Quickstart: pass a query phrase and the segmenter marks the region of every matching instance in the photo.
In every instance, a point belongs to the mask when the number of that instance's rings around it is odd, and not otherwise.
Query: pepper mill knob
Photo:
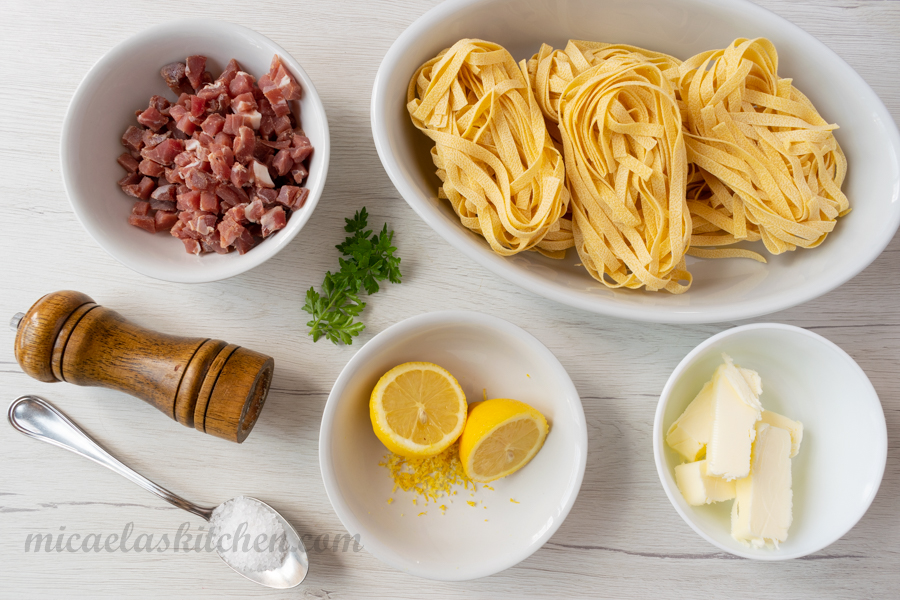
[[[212,435],[240,443],[247,437],[255,423],[265,402],[274,369],[274,359],[260,353],[215,339],[174,336],[139,327],[114,311],[97,304],[87,295],[74,291],[60,291],[43,296],[23,315],[18,313],[10,323],[16,328],[15,357],[25,374],[44,382],[66,381],[77,385],[103,387],[121,391],[144,400],[180,423]]]

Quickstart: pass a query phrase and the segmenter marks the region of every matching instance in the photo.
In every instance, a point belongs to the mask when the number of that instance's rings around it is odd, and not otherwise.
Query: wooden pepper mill
[[[259,416],[268,392],[275,364],[271,357],[219,340],[168,335],[137,326],[114,311],[97,304],[87,295],[74,291],[60,291],[43,296],[25,314],[14,317],[12,325],[16,327],[15,356],[23,371],[32,377],[44,382],[64,381],[78,385],[104,387],[122,391],[146,401],[180,423],[206,433],[239,443],[247,437]]]

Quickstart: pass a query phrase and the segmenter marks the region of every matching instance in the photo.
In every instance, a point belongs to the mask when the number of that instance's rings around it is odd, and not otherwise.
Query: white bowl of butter
[[[779,324],[753,324],[727,330],[703,342],[682,360],[667,382],[660,399],[654,423],[654,454],[659,477],[672,505],[690,527],[715,546],[741,557],[763,560],[783,560],[812,554],[838,540],[860,520],[874,499],[884,473],[887,451],[887,433],[884,415],[879,398],[864,372],[849,355],[825,338],[801,328]],[[749,388],[754,388],[751,371],[758,374],[761,387],[758,400],[764,410],[754,428],[754,442],[734,445],[729,441],[745,435],[727,430],[728,423],[721,421],[716,425],[726,432],[712,457],[713,442],[694,451],[689,434],[678,439],[686,440],[678,452],[667,443],[668,431],[726,362],[725,355],[748,374]],[[733,532],[732,509],[738,501],[732,500],[734,480],[744,508],[751,508],[749,478],[740,483],[752,444],[754,465],[765,458],[760,454],[778,444],[786,445],[790,458],[755,475],[754,509],[772,511],[762,517],[744,512],[740,524]],[[763,544],[747,530],[747,521],[760,523],[779,520],[789,525],[784,541]],[[715,460],[715,469],[729,476],[707,480],[709,487],[700,486],[699,472]],[[707,493],[710,504],[690,505],[683,492],[696,504],[699,496]],[[789,470],[790,493],[783,491],[785,467]],[[749,389],[744,401],[752,404],[758,390]],[[713,385],[706,389],[712,395],[730,387]],[[680,466],[681,490],[676,479],[676,466]],[[706,410],[702,403],[696,404],[698,414]],[[714,398],[710,405],[725,405]],[[779,414],[791,421],[776,421]],[[691,462],[706,459],[702,466]]]

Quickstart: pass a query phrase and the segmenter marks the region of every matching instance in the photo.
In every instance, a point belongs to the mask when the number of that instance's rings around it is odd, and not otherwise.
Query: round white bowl
[[[396,189],[424,221],[453,246],[495,274],[537,294],[588,311],[635,320],[677,323],[716,322],[748,318],[777,311],[813,299],[845,283],[872,262],[890,241],[900,224],[900,136],[889,112],[860,76],[832,51],[793,24],[745,0],[646,0],[641,2],[562,0],[448,0],[426,13],[399,36],[386,55],[376,76],[371,107],[373,136],[379,156]],[[573,248],[565,261],[555,261],[531,252],[507,259],[494,254],[482,238],[463,227],[447,202],[436,199],[439,183],[429,153],[432,143],[412,125],[405,106],[408,82],[418,66],[464,37],[487,39],[505,46],[517,60],[530,58],[544,41],[561,49],[569,38],[631,44],[685,58],[702,51],[726,46],[738,37],[769,37],[778,47],[781,77],[793,77],[798,88],[810,97],[825,119],[841,126],[836,135],[849,160],[849,175],[843,187],[853,207],[821,247],[769,257],[766,265],[743,259],[704,260],[686,257],[695,282],[690,290],[682,295],[605,288],[583,269]]]
[[[74,212],[91,237],[112,256],[135,271],[154,278],[178,283],[194,283],[214,281],[237,275],[259,265],[288,245],[309,219],[322,193],[328,168],[330,149],[329,129],[324,109],[312,81],[297,61],[282,48],[261,34],[239,25],[208,19],[187,19],[165,23],[144,30],[113,48],[92,67],[75,92],[64,121],[60,149],[63,179]],[[165,233],[152,235],[126,223],[134,200],[123,193],[116,183],[125,173],[115,160],[124,150],[119,140],[129,125],[136,125],[134,110],[146,107],[151,96],[158,93],[174,101],[174,95],[168,88],[159,73],[161,66],[197,54],[208,56],[208,69],[217,77],[232,57],[256,79],[267,72],[273,56],[277,53],[303,88],[303,97],[292,106],[314,148],[309,164],[309,177],[305,184],[310,191],[305,205],[290,216],[286,226],[244,255],[238,253],[193,255],[186,253],[180,241]]]
[[[826,547],[846,534],[863,516],[877,493],[885,468],[887,449],[887,430],[881,403],[867,376],[849,355],[827,339],[801,328],[779,324],[753,324],[727,330],[704,341],[679,363],[664,387],[655,416],[653,440],[656,465],[662,485],[679,515],[702,537],[723,550],[742,557],[761,560],[782,560],[804,556]],[[723,361],[722,352],[731,356],[737,365],[757,371],[761,377],[763,392],[760,397],[763,407],[803,423],[804,429],[800,452],[792,459],[793,519],[788,538],[778,549],[753,549],[731,538],[730,517],[732,501],[700,506],[688,506],[674,480],[674,467],[685,461],[665,443],[665,433]]]
[[[582,483],[587,455],[587,429],[579,395],[562,365],[542,343],[518,327],[500,319],[473,312],[449,311],[420,315],[396,324],[374,337],[347,364],[334,385],[327,402],[320,429],[319,460],[327,495],[339,518],[350,533],[360,535],[362,545],[378,559],[402,571],[430,579],[456,581],[487,576],[513,566],[540,548],[557,530],[571,509]],[[546,416],[551,428],[542,450],[520,471],[490,484],[494,491],[480,489],[472,499],[466,491],[425,506],[422,498],[413,506],[413,492],[392,491],[393,483],[387,468],[377,465],[388,452],[373,433],[368,407],[370,394],[377,381],[388,369],[408,361],[429,361],[443,366],[457,378],[469,401],[481,400],[485,387],[489,398],[510,397],[530,404]],[[465,503],[468,499],[481,501],[474,509]],[[438,505],[447,505],[446,514],[441,515]]]

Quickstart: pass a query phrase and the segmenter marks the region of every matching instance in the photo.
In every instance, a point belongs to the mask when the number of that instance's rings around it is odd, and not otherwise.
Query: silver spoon
[[[94,461],[121,475],[175,506],[209,521],[214,509],[198,506],[178,496],[137,473],[116,459],[103,449],[87,434],[48,402],[35,396],[25,395],[13,401],[8,410],[8,420],[15,429],[28,436],[60,447]],[[308,572],[308,558],[303,543],[293,526],[271,507],[258,499],[245,497],[258,503],[278,519],[285,530],[288,552],[280,567],[266,571],[243,571],[230,564],[217,549],[220,557],[235,571],[250,580],[268,587],[283,589],[295,587],[303,581]]]

